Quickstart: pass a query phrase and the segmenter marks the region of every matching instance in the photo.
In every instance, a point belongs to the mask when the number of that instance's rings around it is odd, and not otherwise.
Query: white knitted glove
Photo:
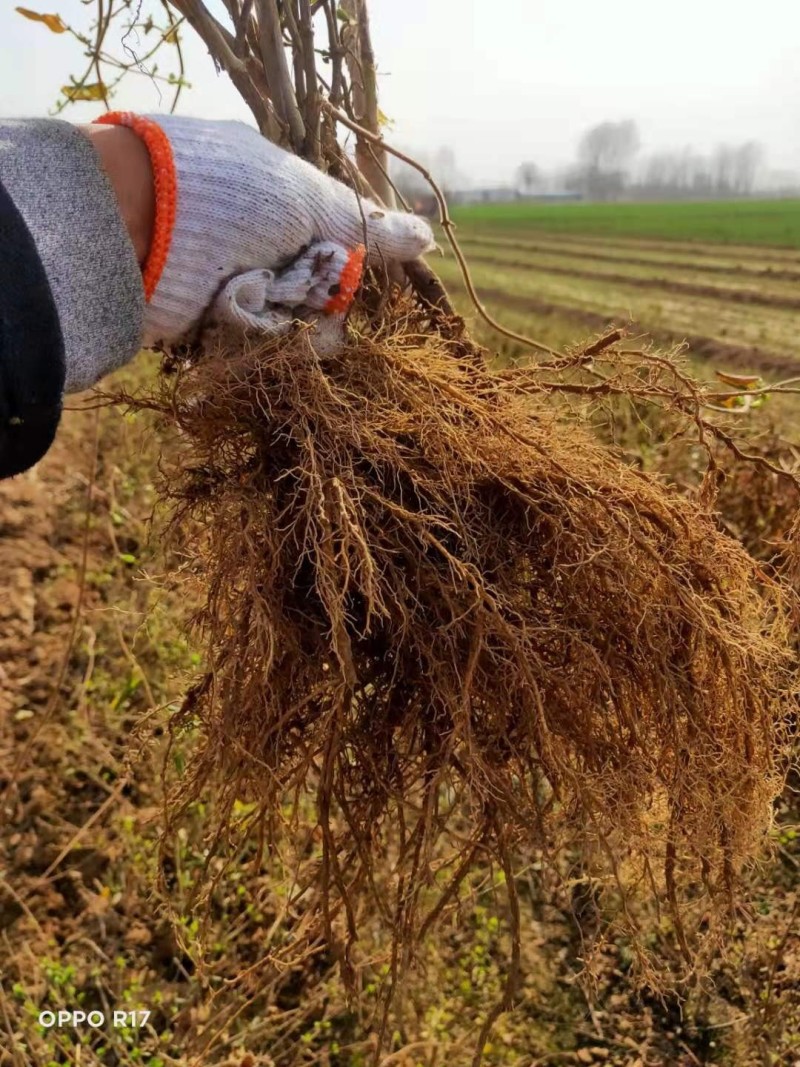
[[[365,244],[369,262],[410,261],[434,246],[429,224],[416,216],[388,211],[367,200],[360,201],[353,191],[262,137],[256,130],[239,122],[197,120],[173,116],[151,116],[144,120],[122,112],[103,118],[131,126],[146,140],[153,161],[156,189],[156,232],[153,246],[167,244],[166,258],[146,307],[144,343],[169,345],[191,332],[211,304],[222,317],[269,331],[276,322],[292,321],[285,309],[297,307],[326,309],[343,270],[357,246]],[[163,201],[168,186],[174,199],[174,224],[165,235]],[[272,320],[268,303],[280,304]],[[343,299],[330,309],[341,315]],[[291,271],[275,274],[296,261]],[[232,279],[245,274],[231,290]]]
[[[284,270],[277,273],[268,269],[258,269],[233,276],[214,301],[212,317],[214,321],[273,336],[286,334],[297,319],[314,324],[314,346],[320,353],[335,351],[343,342],[345,316],[360,282],[365,255],[363,245],[352,251],[334,242],[318,242],[297,258]]]

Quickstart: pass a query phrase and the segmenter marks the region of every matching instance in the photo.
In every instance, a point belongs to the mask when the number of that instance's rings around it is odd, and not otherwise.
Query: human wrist
[[[90,140],[100,159],[102,167],[110,182],[117,201],[120,213],[132,242],[140,266],[144,265],[150,248],[155,214],[155,197],[153,173],[150,155],[144,143],[134,131],[126,127],[93,124],[79,126],[80,131]]]

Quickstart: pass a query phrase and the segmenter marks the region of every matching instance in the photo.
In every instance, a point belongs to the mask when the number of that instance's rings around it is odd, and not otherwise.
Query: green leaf
[[[36,12],[18,5],[15,10],[20,14],[27,19],[44,24],[51,32],[59,34],[67,31],[67,27],[58,14],[47,14]]]
[[[61,91],[70,101],[104,101],[107,96],[107,87],[101,82],[84,84],[62,86]]]

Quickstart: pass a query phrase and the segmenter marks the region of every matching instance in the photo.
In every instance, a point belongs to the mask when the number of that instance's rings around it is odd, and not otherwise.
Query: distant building
[[[444,191],[446,201],[450,207],[490,203],[559,203],[582,201],[584,197],[582,193],[575,191],[524,194],[509,185],[496,187],[479,187],[471,189]],[[439,212],[437,201],[433,194],[419,194],[412,199],[410,206],[415,213],[432,218],[438,218]]]
[[[519,193],[515,188],[508,186],[500,186],[496,187],[483,188],[474,190],[473,195],[473,202],[490,203],[501,203],[513,201],[519,199]]]
[[[525,202],[547,203],[548,202],[560,203],[567,202],[576,202],[584,200],[584,194],[578,191],[563,191],[561,192],[554,192],[520,196],[518,199]]]
[[[497,187],[481,187],[451,192],[447,196],[448,202],[454,205],[484,203],[528,202],[532,203],[576,201],[583,199],[583,194],[577,191],[545,192],[532,194],[524,193],[511,186],[499,186]]]

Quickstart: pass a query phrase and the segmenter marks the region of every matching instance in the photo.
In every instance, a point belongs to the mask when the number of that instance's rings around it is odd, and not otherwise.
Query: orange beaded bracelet
[[[361,280],[366,252],[364,245],[359,245],[350,252],[346,263],[340,275],[338,283],[338,290],[325,305],[323,310],[327,314],[338,313],[343,314],[349,309]]]
[[[149,153],[153,172],[155,196],[155,216],[150,248],[142,272],[145,300],[149,301],[152,297],[165,267],[175,223],[177,203],[177,179],[171,145],[165,132],[155,121],[127,112],[111,111],[94,120],[99,124],[119,125],[129,127],[142,139]]]

